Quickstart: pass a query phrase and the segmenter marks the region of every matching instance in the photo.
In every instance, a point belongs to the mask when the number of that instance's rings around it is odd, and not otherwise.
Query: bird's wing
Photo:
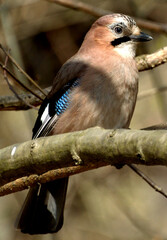
[[[54,79],[51,91],[50,92],[48,95],[48,98],[52,97],[58,91],[62,88],[69,82],[73,79],[80,78],[84,73],[88,66],[88,65],[82,57],[78,54],[76,54],[65,63],[58,72],[55,78]]]
[[[53,128],[59,117],[66,109],[68,107],[70,99],[70,95],[74,88],[78,86],[83,72],[85,71],[86,66],[83,62],[75,60],[71,60],[66,62],[62,67],[54,80],[53,86],[50,92],[43,102],[39,110],[37,119],[33,129],[33,139],[44,136],[47,136]]]
[[[46,98],[43,102],[39,110],[38,116],[35,124],[33,130],[33,139],[43,136],[47,136],[57,121],[59,117],[67,108],[69,104],[70,99],[70,95],[74,88],[76,88],[79,84],[79,78],[74,78],[61,89],[54,95],[50,98]]]

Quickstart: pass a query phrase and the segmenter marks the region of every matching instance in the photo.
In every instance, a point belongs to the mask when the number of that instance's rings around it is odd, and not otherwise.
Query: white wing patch
[[[33,139],[38,138],[36,137],[40,137],[39,136],[43,130],[44,130],[51,118],[51,116],[49,114],[49,103],[48,103],[40,119],[40,120],[42,123],[35,135],[34,134]]]
[[[48,103],[42,115],[40,120],[42,121],[42,124],[45,122],[49,115],[49,103]]]

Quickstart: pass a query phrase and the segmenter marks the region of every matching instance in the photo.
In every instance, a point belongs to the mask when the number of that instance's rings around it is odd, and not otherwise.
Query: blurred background
[[[167,200],[151,188],[131,170],[127,167],[118,170],[113,167],[106,167],[87,172],[71,177],[69,185],[65,211],[65,220],[63,228],[59,233],[35,236],[30,236],[22,234],[14,229],[14,222],[26,195],[27,190],[6,196],[0,198],[0,239],[11,240],[55,240],[76,240],[149,239],[158,240],[167,239]],[[55,75],[63,63],[77,51],[87,31],[96,18],[90,14],[64,7],[49,1],[41,0],[4,0],[0,0],[0,42],[4,47],[9,48],[11,54],[28,74],[43,88],[50,86]],[[167,23],[167,0],[82,0],[82,2],[91,4],[92,6],[111,11],[123,13],[136,17],[163,23]],[[37,114],[37,110],[33,109],[26,111],[0,111],[0,148],[31,139],[32,130]],[[143,98],[139,97],[130,128],[138,129],[157,124],[166,122],[167,116],[166,104],[167,100],[167,94],[165,91],[158,94]],[[150,71],[140,72],[139,95],[147,90],[167,85],[167,68],[165,64]],[[139,47],[138,54],[151,53],[166,45],[166,34],[141,29],[154,37],[152,42],[143,44]],[[138,166],[149,176],[166,190],[167,171],[165,167],[152,167]],[[0,75],[0,96],[13,95],[8,86],[1,70]],[[32,86],[9,62],[8,65],[17,77],[27,85]],[[16,83],[10,82],[18,94],[24,91]],[[0,59],[3,64],[6,58],[0,49]]]

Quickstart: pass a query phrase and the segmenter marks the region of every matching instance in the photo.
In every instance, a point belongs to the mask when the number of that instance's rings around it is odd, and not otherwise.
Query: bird
[[[145,33],[141,32],[134,19],[129,16],[119,13],[114,13],[100,17],[94,22],[85,37],[77,53],[63,64],[53,81],[52,88],[43,102],[39,110],[37,119],[33,129],[33,139],[53,135],[82,130],[92,127],[97,126],[107,129],[128,128],[134,111],[138,90],[138,72],[135,60],[136,51],[136,47],[139,42],[144,42],[152,40],[151,36]],[[35,186],[31,187],[21,210],[18,216],[16,226],[22,233],[33,234],[42,234],[58,232],[62,227],[64,219],[63,215],[65,203],[68,181],[68,177],[59,179],[43,184],[38,184]]]

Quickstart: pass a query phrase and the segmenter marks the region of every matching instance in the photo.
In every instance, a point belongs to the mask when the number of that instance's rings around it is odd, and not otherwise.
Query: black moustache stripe
[[[111,42],[112,45],[115,46],[116,46],[124,42],[130,41],[131,40],[130,37],[126,36],[122,37],[116,39],[112,41]]]

